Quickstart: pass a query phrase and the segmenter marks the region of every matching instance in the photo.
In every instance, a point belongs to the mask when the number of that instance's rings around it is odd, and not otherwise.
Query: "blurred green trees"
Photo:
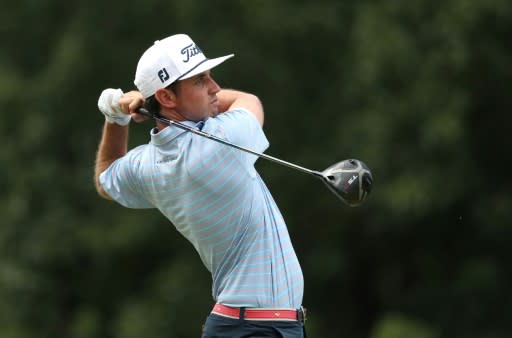
[[[512,334],[511,261],[512,194],[508,154],[511,147],[511,66],[512,2],[503,0],[392,1],[229,1],[203,2],[125,1],[74,3],[56,0],[44,2],[5,2],[0,15],[0,102],[4,111],[0,131],[0,191],[0,336],[8,338],[51,337],[103,338],[162,337],[199,337],[202,323],[211,306],[210,278],[191,247],[155,210],[129,210],[97,197],[92,183],[93,163],[103,120],[95,104],[103,87],[133,89],[134,70],[141,53],[157,39],[179,32],[190,34],[210,58],[234,51],[236,57],[214,72],[221,85],[254,92],[263,100],[267,114],[265,129],[272,146],[267,153],[318,170],[350,156],[366,161],[375,175],[375,189],[364,207],[353,209],[343,206],[316,180],[260,160],[257,165],[284,214],[304,270],[306,286],[304,303],[309,309],[308,329],[311,337],[506,338]],[[150,123],[131,126],[131,145],[148,141]]]

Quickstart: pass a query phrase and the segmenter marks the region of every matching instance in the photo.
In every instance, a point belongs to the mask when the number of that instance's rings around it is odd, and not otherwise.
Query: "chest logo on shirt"
[[[158,164],[162,164],[165,163],[170,162],[176,159],[178,157],[175,155],[168,155],[164,156],[158,160],[157,161],[156,163]]]

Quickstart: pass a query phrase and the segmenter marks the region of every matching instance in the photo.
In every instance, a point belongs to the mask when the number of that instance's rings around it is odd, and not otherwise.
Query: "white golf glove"
[[[121,109],[119,104],[119,100],[123,94],[123,91],[120,89],[115,89],[109,88],[104,90],[103,91],[98,100],[98,107],[105,117],[107,121],[112,124],[116,123],[117,124],[123,126],[128,125],[132,117],[129,115],[124,113]]]

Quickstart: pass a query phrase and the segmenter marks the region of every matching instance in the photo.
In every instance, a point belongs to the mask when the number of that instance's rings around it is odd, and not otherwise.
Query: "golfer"
[[[134,82],[138,90],[124,93],[119,89],[105,89],[100,95],[98,106],[106,119],[96,158],[95,173],[96,189],[102,197],[113,200],[128,208],[157,208],[194,247],[212,276],[212,309],[204,325],[202,337],[305,337],[303,299],[303,275],[284,220],[269,190],[253,166],[258,157],[158,121],[150,133],[150,142],[127,151],[129,123],[131,119],[138,122],[148,118],[135,112],[142,105],[151,112],[201,130],[239,145],[263,152],[269,145],[262,128],[264,117],[262,104],[255,95],[235,90],[221,89],[212,76],[211,69],[234,55],[209,59],[188,35],[177,34],[156,42],[144,52],[138,63]]]

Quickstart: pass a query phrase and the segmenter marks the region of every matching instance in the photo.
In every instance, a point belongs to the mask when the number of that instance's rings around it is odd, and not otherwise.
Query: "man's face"
[[[210,71],[206,71],[188,79],[179,81],[176,99],[176,111],[188,119],[195,121],[201,120],[207,117],[215,117],[219,112],[218,100],[216,95],[220,88],[218,84],[212,79]]]

